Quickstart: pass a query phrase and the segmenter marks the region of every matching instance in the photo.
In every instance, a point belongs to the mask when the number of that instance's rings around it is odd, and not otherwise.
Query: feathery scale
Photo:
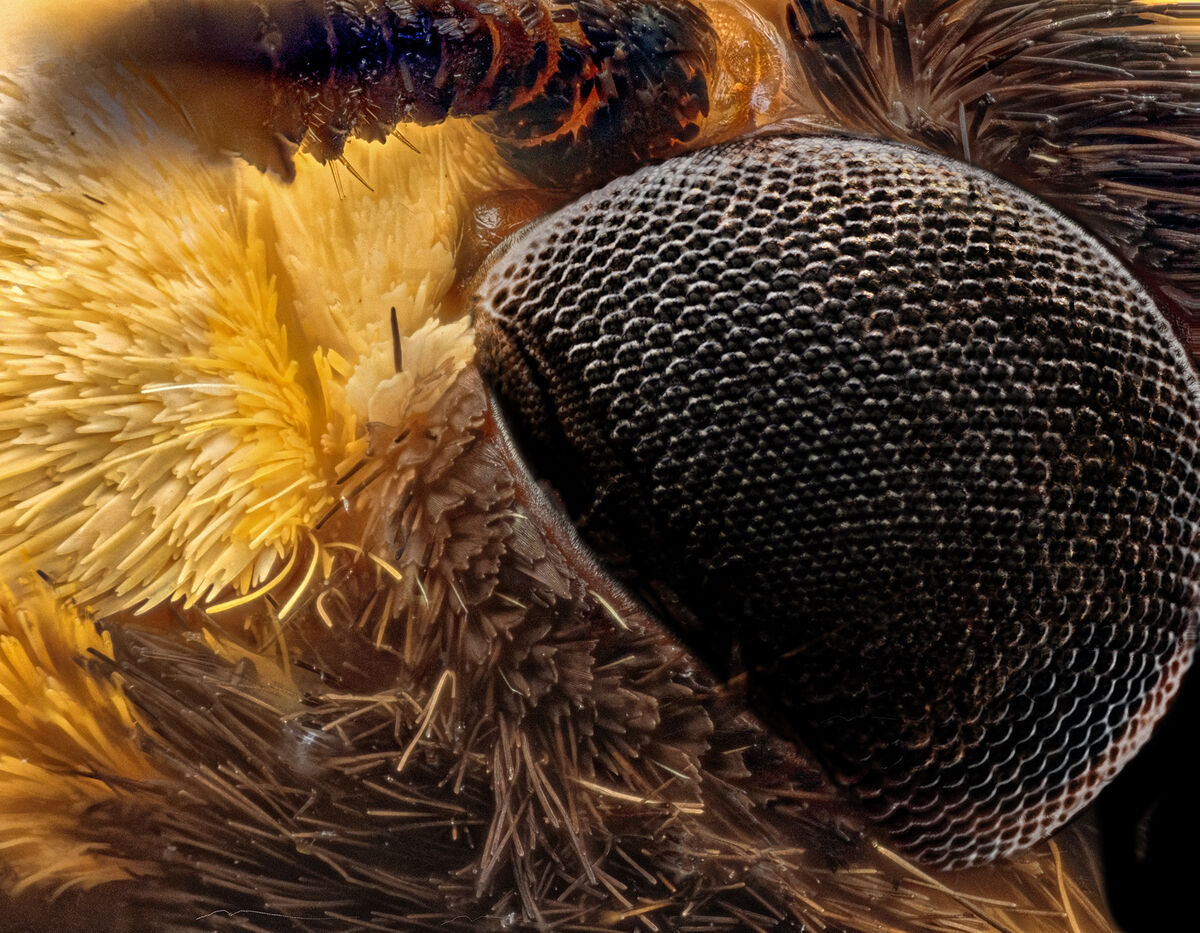
[[[278,572],[342,494],[336,482],[366,455],[366,423],[431,403],[428,388],[464,366],[473,351],[464,321],[439,326],[433,319],[453,276],[452,244],[459,235],[463,174],[438,168],[479,163],[480,136],[467,132],[420,134],[423,156],[404,148],[352,147],[385,196],[332,183],[326,168],[307,163],[291,187],[242,165],[200,159],[170,109],[127,77],[88,62],[74,66],[73,91],[63,95],[61,81],[34,78],[2,99],[9,130],[0,144],[0,195],[5,199],[2,308],[6,340],[0,352],[0,564],[13,571],[40,569],[83,604],[105,611],[177,601],[186,605],[253,590]],[[395,307],[406,365],[395,373],[389,317]],[[420,171],[396,170],[395,161],[428,165],[441,184],[427,187]]]

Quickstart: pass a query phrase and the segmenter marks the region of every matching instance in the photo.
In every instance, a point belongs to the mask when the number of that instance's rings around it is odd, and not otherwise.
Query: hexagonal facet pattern
[[[637,589],[670,614],[719,669],[748,672],[751,692],[763,714],[806,743],[898,847],[933,864],[962,865],[1012,851],[1040,838],[1084,804],[1134,751],[1174,690],[1190,656],[1197,595],[1198,397],[1192,368],[1149,297],[1094,238],[1034,198],[969,166],[895,145],[851,139],[773,135],[694,153],[624,178],[549,217],[508,247],[483,278],[477,320],[484,365],[514,416],[536,468],[556,484],[590,540]]]

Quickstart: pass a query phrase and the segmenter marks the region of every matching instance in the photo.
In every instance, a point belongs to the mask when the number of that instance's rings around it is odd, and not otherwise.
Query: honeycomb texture
[[[958,867],[1013,852],[1046,835],[1087,802],[1144,740],[1190,661],[1197,612],[1198,396],[1192,367],[1148,296],[1094,238],[1029,195],[969,166],[890,143],[773,135],[694,153],[621,179],[547,218],[507,247],[480,281],[476,326],[482,361],[538,471],[553,482],[595,547],[724,674],[745,673],[759,712],[809,748],[897,848],[932,865]]]

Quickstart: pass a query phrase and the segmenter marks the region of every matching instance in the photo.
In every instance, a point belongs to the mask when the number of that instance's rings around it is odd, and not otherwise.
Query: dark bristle
[[[390,322],[393,356],[394,371],[398,373],[402,372],[403,368],[402,348],[400,330],[396,308],[393,305],[390,310]]]
[[[1029,3],[1024,0],[962,0],[949,4],[888,0],[849,3],[836,0],[791,0],[787,14],[809,89],[834,125],[915,144],[957,158],[968,152],[973,162],[1038,195],[1090,229],[1132,266],[1156,294],[1191,353],[1200,357],[1200,209],[1200,171],[1196,154],[1200,149],[1200,33],[1193,25],[1200,13],[1194,3],[1146,4],[1129,0]],[[1177,25],[1193,24],[1189,32],[1174,32]],[[971,120],[960,119],[960,107],[971,113]]]

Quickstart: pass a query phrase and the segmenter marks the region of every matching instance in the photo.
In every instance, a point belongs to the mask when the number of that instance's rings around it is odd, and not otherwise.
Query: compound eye
[[[746,673],[752,700],[765,718],[812,750],[865,814],[902,850],[933,865],[960,866],[1012,852],[1044,836],[1087,802],[1136,750],[1180,683],[1197,617],[1200,395],[1190,362],[1146,292],[1093,237],[1037,200],[977,169],[895,145],[851,139],[772,136],[693,153],[622,179],[547,218],[512,244],[483,278],[476,321],[484,366],[515,421],[536,470],[556,484],[589,540],[646,599],[670,607],[684,637],[724,674]]]

